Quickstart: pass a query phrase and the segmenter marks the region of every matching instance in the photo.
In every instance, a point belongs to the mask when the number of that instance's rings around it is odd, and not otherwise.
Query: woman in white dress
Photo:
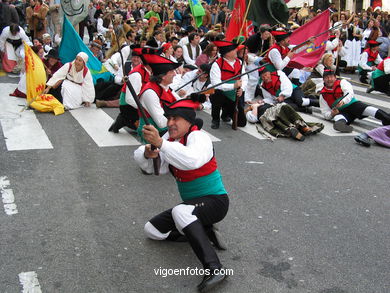
[[[92,76],[86,65],[89,56],[83,52],[79,52],[74,61],[65,64],[57,71],[52,76],[47,83],[47,87],[43,93],[48,93],[53,95],[63,104],[66,109],[73,109],[81,107],[82,105],[89,107],[95,98],[95,91]]]
[[[358,16],[355,16],[353,23],[349,25],[347,32],[347,36],[346,34],[347,39],[345,42],[344,47],[346,51],[346,55],[341,58],[344,60],[347,62],[347,66],[354,72],[359,63],[361,50],[361,41],[363,30],[360,28],[362,27],[360,19]]]

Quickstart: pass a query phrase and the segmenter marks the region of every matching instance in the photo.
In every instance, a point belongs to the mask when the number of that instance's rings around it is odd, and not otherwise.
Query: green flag
[[[199,1],[200,0],[189,0],[189,4],[190,6],[191,12],[195,20],[195,23],[196,27],[200,27],[201,26],[203,21],[203,17],[205,14],[205,13],[204,9]]]
[[[255,22],[260,25],[263,24],[268,24],[272,25],[279,24],[283,24],[287,25],[289,14],[288,8],[284,0],[247,0],[247,8],[250,4],[247,19]]]

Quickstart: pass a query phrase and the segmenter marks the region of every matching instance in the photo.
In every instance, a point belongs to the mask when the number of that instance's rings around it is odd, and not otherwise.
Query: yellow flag
[[[43,92],[46,86],[46,72],[42,61],[31,48],[31,47],[24,42],[25,58],[26,81],[27,85],[27,104],[29,105],[33,100],[35,98]]]

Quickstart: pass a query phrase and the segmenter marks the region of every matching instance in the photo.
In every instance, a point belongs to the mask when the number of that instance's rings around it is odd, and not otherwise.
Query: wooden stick
[[[246,25],[247,21],[247,16],[249,11],[250,5],[251,7],[252,0],[249,0],[249,2],[246,9],[245,15],[244,15],[242,27],[240,29],[239,37],[242,33],[244,25]]]

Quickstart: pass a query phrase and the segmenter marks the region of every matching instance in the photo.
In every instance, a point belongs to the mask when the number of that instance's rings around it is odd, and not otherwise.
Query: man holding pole
[[[220,125],[220,121],[221,117],[224,122],[229,122],[233,117],[235,111],[238,111],[237,126],[242,127],[246,126],[246,119],[244,111],[244,107],[243,94],[247,85],[247,75],[243,75],[243,76],[225,83],[217,87],[215,93],[211,95],[210,100],[212,104],[212,118],[211,129],[218,129]],[[245,70],[241,60],[237,58],[237,44],[226,41],[214,41],[214,43],[219,49],[220,57],[214,62],[211,68],[210,75],[211,85],[215,85],[231,78],[245,72]],[[236,102],[238,102],[238,108],[236,109]]]
[[[289,49],[290,41],[289,35],[292,33],[283,31],[272,31],[272,34],[277,42],[273,45],[272,45],[265,57],[264,61],[268,63],[267,68],[272,72],[279,70],[283,71],[291,80],[295,84],[299,86],[300,70],[293,68],[287,66],[291,59],[296,53]]]
[[[195,110],[205,100],[205,95],[192,94],[190,99],[182,99],[164,107],[164,114],[167,120],[168,132],[161,138],[157,129],[151,125],[145,125],[142,130],[146,140],[158,148],[153,151],[150,145],[141,146],[134,153],[134,157],[139,166],[149,174],[152,170],[152,158],[161,157],[160,174],[172,173],[176,180],[181,198],[183,202],[155,216],[145,224],[144,230],[148,238],[155,240],[188,241],[197,257],[203,265],[204,279],[198,286],[198,290],[202,292],[207,291],[223,281],[227,276],[217,255],[212,245],[219,249],[226,250],[213,224],[219,222],[226,216],[229,205],[229,200],[218,169],[211,140],[206,133],[200,131],[203,121],[196,118]]]
[[[324,87],[320,93],[320,105],[321,111],[325,119],[335,121],[334,125],[334,129],[341,132],[350,133],[354,129],[349,125],[356,119],[362,119],[368,116],[373,117],[381,121],[383,125],[390,125],[390,115],[384,111],[368,105],[360,101],[355,98],[352,86],[347,80],[337,80],[336,77],[335,72],[331,70],[325,70],[323,75],[324,83]]]
[[[156,127],[161,134],[165,133],[167,129],[166,126],[167,120],[165,116],[164,117],[163,105],[172,103],[181,97],[172,92],[169,86],[172,82],[175,75],[175,69],[182,65],[180,63],[174,62],[161,56],[152,54],[144,54],[143,56],[144,60],[148,63],[152,70],[152,74],[148,83],[143,86],[139,94],[139,98],[142,105],[145,110],[146,117],[149,123]],[[141,138],[141,141],[145,142],[142,130],[145,124],[144,118],[140,117],[137,131]]]
[[[121,90],[119,102],[119,108],[120,112],[114,123],[110,126],[109,130],[117,134],[121,128],[125,126],[129,127],[135,130],[137,129],[139,117],[138,116],[137,106],[128,87],[127,87],[125,82]],[[137,95],[140,93],[142,86],[149,82],[151,71],[151,67],[148,65],[143,57],[142,48],[134,48],[131,54],[134,56],[138,56],[142,59],[142,63],[134,67],[132,71],[128,75],[128,79],[132,85]]]

